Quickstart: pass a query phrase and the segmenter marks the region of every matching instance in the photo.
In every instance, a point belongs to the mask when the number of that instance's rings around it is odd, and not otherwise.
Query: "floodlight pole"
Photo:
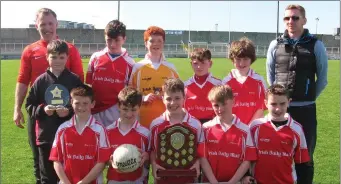
[[[229,45],[231,41],[231,31],[230,27],[231,23],[231,1],[229,1]]]
[[[315,34],[317,35],[318,24],[319,18],[317,18],[319,17],[315,18],[316,22],[316,33]]]
[[[279,1],[277,1],[277,25],[276,38],[278,38],[279,28]]]
[[[120,19],[120,1],[118,1],[118,17],[117,15],[119,21]]]
[[[191,42],[190,39],[191,41],[190,34],[191,29],[190,31],[191,16],[191,0],[189,3],[189,23],[188,38],[188,45],[187,45],[188,59],[190,56],[190,44]]]

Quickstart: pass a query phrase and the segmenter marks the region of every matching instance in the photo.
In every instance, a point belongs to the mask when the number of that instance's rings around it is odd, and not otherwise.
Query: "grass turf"
[[[14,95],[16,82],[20,61],[18,60],[2,60],[1,63],[1,151],[1,179],[0,183],[8,184],[21,183],[34,183],[33,168],[33,161],[31,152],[28,144],[27,133],[27,129],[20,129],[15,126],[13,120]],[[315,172],[314,183],[324,183],[328,184],[340,183],[340,146],[339,148],[340,133],[340,62],[336,60],[330,60],[328,70],[328,86],[317,101],[318,136],[317,140],[317,144],[314,156],[315,164]],[[231,62],[226,59],[213,59],[213,65],[211,71],[215,77],[222,78],[233,68]],[[189,63],[188,59],[170,58],[169,61],[174,63],[182,80],[188,79],[193,73]],[[252,66],[253,69],[266,79],[265,64],[265,59],[259,58]],[[83,59],[83,67],[86,71],[88,59]],[[152,176],[149,183],[152,183]],[[27,116],[23,109],[26,119]],[[142,59],[135,59],[137,61]]]

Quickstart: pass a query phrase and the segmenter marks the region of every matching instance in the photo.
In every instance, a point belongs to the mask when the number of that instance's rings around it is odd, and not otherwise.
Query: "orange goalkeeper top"
[[[162,86],[165,80],[169,78],[180,78],[173,64],[166,61],[163,56],[160,63],[156,64],[151,62],[150,58],[146,55],[145,59],[142,60],[134,65],[131,76],[129,81],[129,85],[134,87],[138,90],[145,96],[151,93],[157,94],[161,95]],[[149,126],[153,120],[161,115],[165,111],[165,107],[161,99],[157,99],[150,103],[142,103],[140,110],[140,117],[139,121],[141,125],[149,129]]]

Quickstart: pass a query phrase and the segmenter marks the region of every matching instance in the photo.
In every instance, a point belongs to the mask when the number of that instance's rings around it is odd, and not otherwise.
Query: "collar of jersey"
[[[122,135],[125,135],[129,133],[132,129],[136,129],[138,126],[138,122],[136,119],[132,127],[128,130],[124,132],[119,128],[119,127],[121,120],[120,118],[114,122],[114,126],[117,127],[117,128]]]
[[[128,54],[127,50],[125,48],[121,48],[122,51],[120,55],[114,58],[109,54],[109,50],[108,47],[105,47],[103,50],[108,56],[111,60],[112,62],[119,58],[119,57],[123,56],[127,56]]]
[[[248,77],[252,77],[252,76],[255,72],[250,68],[247,75]],[[235,71],[238,69],[231,69],[231,73],[229,74],[231,74],[231,78],[235,78],[236,76],[235,75]]]
[[[93,116],[91,114],[87,122],[84,127],[90,126],[88,127],[92,126],[91,125],[95,120]],[[76,116],[75,114],[72,118],[72,125],[75,126],[76,122]]]
[[[212,76],[212,75],[210,72],[206,79],[204,83],[200,85],[200,84],[196,82],[194,74],[192,77],[193,82],[200,88],[203,88],[207,82]]]
[[[149,54],[147,53],[145,56],[145,60],[151,64],[156,71],[162,63],[166,61],[166,59],[163,53],[162,53],[160,61],[160,63],[158,63],[156,67],[153,65],[153,63],[150,58]]]
[[[45,47],[47,47],[48,43],[48,42],[43,39],[40,39],[40,43]],[[60,39],[59,38],[58,34],[57,36],[56,34],[56,40]]]
[[[183,109],[185,112],[186,113],[184,118],[183,119],[181,123],[188,122],[190,117],[188,111],[187,110],[183,108]],[[169,115],[168,111],[167,111],[163,113],[163,116],[165,120],[169,122],[170,120],[169,119]]]
[[[216,116],[213,121],[214,121],[215,124],[220,126],[223,131],[226,132],[228,129],[225,129],[225,126],[222,126],[222,123],[220,121],[218,116]],[[229,129],[233,126],[234,125],[237,123],[238,119],[238,117],[234,114],[232,114],[233,117],[231,125]]]
[[[291,116],[287,113],[283,116],[289,121],[287,123],[278,127],[277,127],[271,122],[271,118],[269,114],[268,113],[265,117],[266,120],[274,129],[279,130],[286,126],[290,126],[293,120]]]

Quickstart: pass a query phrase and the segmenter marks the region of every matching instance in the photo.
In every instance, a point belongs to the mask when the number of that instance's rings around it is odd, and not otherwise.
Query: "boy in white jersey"
[[[121,22],[117,20],[113,20],[108,23],[104,31],[104,35],[106,44],[106,48],[93,54],[90,59],[86,76],[86,83],[91,85],[94,91],[96,104],[92,111],[95,118],[106,126],[117,120],[119,116],[117,102],[118,101],[117,96],[121,89],[127,86],[132,69],[135,62],[128,54],[126,50],[121,46],[125,43],[126,37],[126,26]]]

